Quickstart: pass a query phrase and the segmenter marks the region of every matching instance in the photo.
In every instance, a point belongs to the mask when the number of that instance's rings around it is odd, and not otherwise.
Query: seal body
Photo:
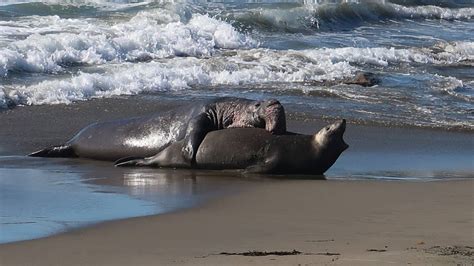
[[[261,129],[239,128],[210,132],[201,144],[196,157],[196,163],[199,168],[212,169],[244,169],[248,172],[259,173],[286,174],[323,174],[332,166],[340,155],[348,146],[343,139],[346,124],[344,120],[326,127],[314,135],[273,135]]]
[[[199,147],[196,157],[196,168],[207,169],[243,169],[247,172],[256,173],[283,174],[305,174],[320,175],[329,169],[348,146],[343,140],[346,124],[346,120],[341,121],[327,126],[314,135],[289,134],[285,135],[274,135],[262,129],[254,128],[236,128],[214,131],[208,133]],[[120,163],[119,166],[162,166],[160,162],[165,161],[172,162],[164,166],[181,167],[176,157],[182,148],[183,142],[179,141],[172,144],[160,154],[160,158],[154,157],[132,160]]]
[[[174,141],[184,138],[186,131],[187,115],[183,115],[175,112],[168,112],[158,116],[153,115],[91,124],[82,130],[65,144],[71,147],[76,157],[113,161],[124,157],[133,156],[141,157],[154,155]]]
[[[30,154],[30,156],[43,157],[79,157],[114,161],[124,157],[146,157],[157,155],[171,144],[177,141],[181,141],[181,155],[176,154],[176,162],[180,158],[180,164],[190,166],[194,162],[196,151],[207,133],[214,130],[237,127],[254,127],[263,128],[275,134],[280,134],[286,132],[286,122],[283,106],[276,100],[257,101],[239,98],[224,97],[180,107],[165,113],[92,124],[82,130],[70,140],[64,144],[44,149]]]

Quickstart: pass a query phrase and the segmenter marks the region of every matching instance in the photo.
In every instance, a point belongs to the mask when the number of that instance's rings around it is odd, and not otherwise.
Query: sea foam
[[[258,48],[227,53],[217,54],[211,58],[179,57],[172,60],[132,63],[124,63],[101,67],[101,73],[80,73],[68,78],[61,77],[26,86],[16,86],[3,89],[3,107],[8,103],[28,105],[69,103],[93,98],[110,97],[116,95],[130,95],[146,92],[158,92],[177,91],[199,87],[228,85],[237,86],[254,86],[278,84],[284,83],[288,84],[334,80],[341,80],[352,76],[365,66],[382,67],[391,66],[395,67],[403,65],[404,68],[413,64],[437,64],[441,65],[458,64],[463,58],[473,58],[472,43],[459,42],[445,45],[445,50],[433,52],[429,49],[400,49],[379,47],[375,48],[356,48],[352,47],[311,49],[302,51],[292,50],[282,51]]]
[[[4,90],[2,86],[0,86],[0,110],[3,109],[4,109],[8,108],[7,97],[5,94]]]
[[[47,18],[32,17],[31,19],[41,21],[49,20],[53,24],[43,28],[41,32],[33,25],[23,22],[25,29],[21,30],[17,27],[13,30],[11,25],[4,25],[0,23],[0,29],[7,28],[3,37],[8,39],[8,34],[18,35],[18,31],[29,34],[25,39],[12,42],[0,49],[0,76],[8,76],[10,72],[34,72],[55,73],[64,70],[66,66],[77,65],[95,65],[110,62],[139,61],[180,56],[204,57],[213,55],[217,49],[236,48],[249,48],[257,46],[257,42],[250,37],[239,32],[228,23],[206,15],[195,14],[187,21],[181,20],[180,16],[164,9],[148,11],[142,11],[125,23],[119,23],[111,26],[97,21],[89,23],[75,19],[63,19],[55,16]],[[43,26],[43,22],[37,22]],[[69,27],[63,28],[64,24]]]

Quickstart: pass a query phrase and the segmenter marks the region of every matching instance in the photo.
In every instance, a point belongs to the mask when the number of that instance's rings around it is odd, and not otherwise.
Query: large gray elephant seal
[[[208,133],[199,147],[196,156],[196,167],[204,169],[245,169],[246,172],[257,173],[286,174],[307,174],[320,175],[329,169],[348,146],[343,139],[347,121],[343,120],[322,128],[318,133],[311,135],[273,135],[264,130],[255,128],[237,128],[215,131]],[[160,158],[153,157],[122,162],[117,166],[163,166],[158,163],[166,157],[171,163],[180,152],[183,142],[175,142],[160,154]],[[180,167],[178,158],[177,163],[174,167]],[[165,166],[174,166],[170,164]]]
[[[224,97],[178,108],[179,109],[160,114],[92,124],[82,130],[65,144],[44,149],[30,154],[30,156],[43,157],[79,157],[103,160],[110,160],[114,161],[124,157],[146,157],[158,154],[169,145],[174,142],[182,140],[180,153],[174,155],[179,158],[181,164],[191,166],[194,160],[198,147],[208,132],[221,129],[237,127],[253,127],[264,128],[272,134],[281,134],[286,132],[286,120],[283,106],[276,100],[257,101],[239,98]]]

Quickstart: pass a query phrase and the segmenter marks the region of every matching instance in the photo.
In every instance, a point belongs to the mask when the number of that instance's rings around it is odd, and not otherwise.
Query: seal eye
[[[259,108],[257,107],[260,107],[261,103],[257,103],[256,102],[255,107]]]

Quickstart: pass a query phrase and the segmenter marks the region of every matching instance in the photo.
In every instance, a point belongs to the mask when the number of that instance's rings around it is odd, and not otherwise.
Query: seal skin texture
[[[257,101],[241,98],[223,97],[181,107],[167,112],[145,116],[105,122],[94,123],[83,129],[70,140],[64,144],[47,148],[30,154],[29,156],[42,157],[80,157],[93,159],[114,161],[125,157],[124,161],[128,161],[130,157],[140,158],[158,155],[171,144],[177,141],[182,141],[180,154],[176,154],[173,163],[185,167],[191,167],[194,163],[197,149],[208,132],[227,128],[250,127],[264,128],[271,134],[282,134],[286,132],[286,122],[284,108],[278,101],[273,99],[261,101]],[[161,165],[165,166],[170,162],[164,161]]]
[[[249,173],[282,174],[297,174],[320,175],[327,171],[337,160],[341,153],[349,147],[343,140],[346,124],[345,119],[325,127],[313,135],[304,135],[289,133],[285,135],[274,135],[262,129],[254,128],[235,128],[216,131],[208,133],[199,147],[196,157],[196,168],[221,170],[226,169],[242,169]],[[153,166],[160,167],[160,161],[174,161],[179,155],[184,142],[180,141],[172,144],[165,151],[160,154],[161,158],[152,157],[143,159],[138,159],[122,162],[117,166]],[[180,167],[178,163],[172,167]]]

